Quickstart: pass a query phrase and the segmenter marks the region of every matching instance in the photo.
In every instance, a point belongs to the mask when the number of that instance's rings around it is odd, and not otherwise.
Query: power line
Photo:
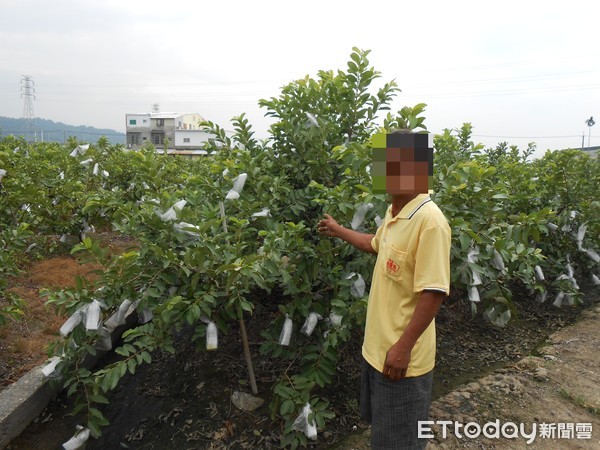
[[[551,136],[503,136],[489,135],[485,135],[473,134],[472,136],[476,137],[495,138],[521,139],[542,139],[565,138],[570,138],[581,137],[581,135],[573,135]]]
[[[474,97],[479,97],[513,95],[520,95],[541,94],[545,93],[552,94],[562,92],[570,92],[600,89],[600,84],[592,84],[588,85],[577,85],[554,87],[526,88],[509,90],[504,90],[484,92],[483,91],[450,93],[446,94],[435,94],[429,95],[426,93],[408,93],[404,91],[404,98],[409,97],[413,98],[417,97],[421,99],[450,99]]]
[[[88,131],[66,130],[61,129],[59,130],[35,130],[38,131],[43,131],[44,134],[53,133],[62,133],[66,132],[72,134],[84,134],[106,136],[125,136],[125,133],[114,132],[110,133],[94,132]],[[0,129],[0,134],[5,134],[12,133],[17,134],[27,132],[23,130],[8,130]]]
[[[597,70],[592,70],[590,71],[584,71],[564,73],[544,74],[529,75],[513,77],[495,78],[484,78],[464,80],[464,79],[452,81],[442,81],[430,82],[426,84],[416,84],[411,87],[418,88],[447,87],[463,85],[490,84],[498,84],[513,83],[533,81],[552,80],[564,78],[575,78],[574,75],[598,74]]]

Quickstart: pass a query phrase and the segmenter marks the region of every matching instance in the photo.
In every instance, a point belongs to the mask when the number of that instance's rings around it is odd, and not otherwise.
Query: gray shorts
[[[419,450],[424,449],[427,444],[427,438],[418,439],[418,420],[428,420],[432,386],[433,371],[417,377],[410,377],[395,381],[390,381],[363,359],[361,382],[361,414],[363,419],[371,423],[371,448],[378,450]]]

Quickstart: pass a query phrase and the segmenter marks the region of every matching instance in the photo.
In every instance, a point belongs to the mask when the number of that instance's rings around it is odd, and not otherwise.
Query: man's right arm
[[[319,233],[327,236],[339,238],[349,243],[360,250],[369,253],[376,253],[371,244],[374,235],[370,234],[362,233],[352,230],[346,228],[337,223],[332,217],[325,213],[325,218],[318,223],[318,228]]]

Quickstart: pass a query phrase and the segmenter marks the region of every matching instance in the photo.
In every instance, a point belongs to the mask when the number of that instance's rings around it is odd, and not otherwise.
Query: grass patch
[[[595,416],[600,417],[600,407],[593,406],[588,403],[587,402],[584,397],[580,395],[576,396],[561,388],[558,393],[563,397],[572,402],[578,406],[583,408]]]

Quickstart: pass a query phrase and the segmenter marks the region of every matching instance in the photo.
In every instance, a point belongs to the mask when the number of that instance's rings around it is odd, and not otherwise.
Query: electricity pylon
[[[35,91],[34,82],[31,76],[23,75],[21,82],[21,96],[24,100],[23,116],[26,121],[26,139],[28,140],[33,131],[33,125],[34,115],[33,100],[35,100]]]

